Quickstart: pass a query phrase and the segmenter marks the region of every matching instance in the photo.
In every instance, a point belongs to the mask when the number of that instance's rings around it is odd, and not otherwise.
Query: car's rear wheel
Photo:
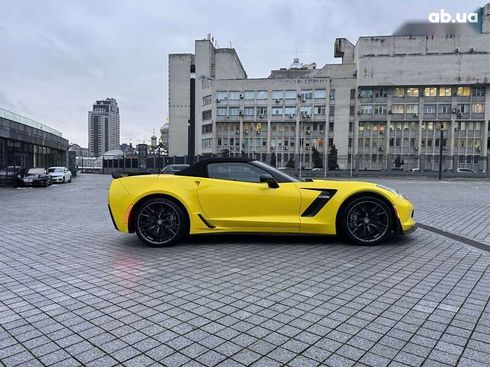
[[[163,198],[154,198],[141,203],[137,208],[134,218],[135,222],[135,230],[141,241],[150,246],[169,246],[176,243],[182,239],[184,235],[188,232],[186,218],[182,208],[177,204],[170,200]]]
[[[388,205],[381,199],[374,197],[367,196],[357,198],[352,201],[342,210],[340,224],[343,235],[351,242],[362,245],[374,245],[382,242],[388,239],[392,234],[392,230],[394,227],[394,221],[393,214]]]

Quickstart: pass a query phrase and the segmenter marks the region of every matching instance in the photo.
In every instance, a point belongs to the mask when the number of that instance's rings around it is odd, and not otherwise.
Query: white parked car
[[[47,171],[49,175],[51,178],[52,183],[60,183],[71,182],[72,180],[72,176],[71,172],[68,168],[64,167],[49,167]]]
[[[457,168],[457,172],[460,173],[475,173],[475,171],[469,168]]]

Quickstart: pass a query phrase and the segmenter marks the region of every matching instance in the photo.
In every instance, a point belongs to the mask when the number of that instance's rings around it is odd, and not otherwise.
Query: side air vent
[[[315,199],[301,215],[301,217],[313,217],[317,215],[319,211],[323,208],[334,195],[336,192],[336,190],[322,189],[312,189],[315,190],[320,191],[320,193]]]

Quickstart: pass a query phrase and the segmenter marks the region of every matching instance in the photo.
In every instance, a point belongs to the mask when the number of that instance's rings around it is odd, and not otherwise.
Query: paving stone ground
[[[34,189],[1,189],[2,211],[0,221],[0,366],[110,366],[114,365],[137,366],[318,366],[488,366],[490,359],[490,253],[420,229],[408,237],[399,237],[384,245],[369,247],[351,246],[335,238],[239,236],[194,237],[172,248],[147,248],[133,235],[125,235],[114,231],[106,206],[109,177],[84,175],[70,184]],[[435,197],[452,198],[451,204],[442,203],[446,218],[459,216],[470,225],[481,217],[466,208],[468,204],[478,206],[488,192],[488,184],[451,182],[442,184],[420,180],[416,182],[392,182],[416,202],[417,219],[431,220],[438,226],[441,211],[424,202],[437,201]],[[462,226],[453,230],[487,241],[472,229]],[[488,233],[489,219],[481,232]]]
[[[445,180],[441,181],[433,180],[421,180],[407,179],[403,180],[383,179],[372,179],[372,181],[390,186],[394,186],[414,203],[416,207],[416,220],[420,222],[442,230],[466,237],[490,246],[490,180]]]

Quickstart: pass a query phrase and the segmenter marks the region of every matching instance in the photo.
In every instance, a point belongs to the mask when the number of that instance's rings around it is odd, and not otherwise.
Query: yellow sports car
[[[140,175],[124,176],[115,172],[109,191],[109,210],[116,229],[126,233],[135,232],[144,243],[154,246],[164,246],[174,244],[187,235],[214,233],[291,233],[302,234],[341,235],[351,242],[366,245],[379,243],[386,240],[394,233],[409,233],[417,228],[413,217],[413,205],[396,190],[380,185],[364,182],[319,180],[302,180],[288,175],[257,160],[228,158],[215,158],[201,161],[173,175]]]

